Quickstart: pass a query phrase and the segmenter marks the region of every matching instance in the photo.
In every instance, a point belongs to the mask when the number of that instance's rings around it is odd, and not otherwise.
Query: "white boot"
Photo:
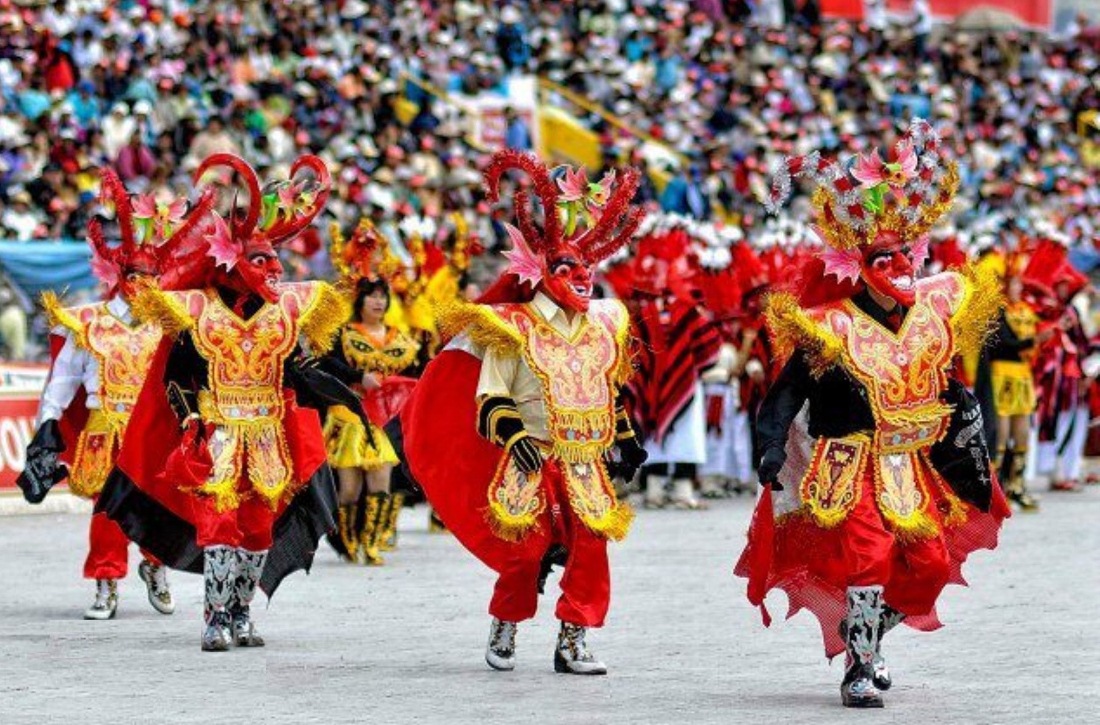
[[[515,669],[515,641],[517,630],[517,624],[493,618],[485,658],[488,665],[492,668],[499,671],[510,671]]]
[[[84,620],[108,620],[115,617],[118,603],[117,580],[113,579],[96,579],[96,594],[94,602],[84,613]]]
[[[671,502],[675,508],[687,510],[695,510],[704,508],[700,501],[696,498],[693,481],[690,479],[680,478],[673,481],[673,492],[671,498]]]
[[[173,598],[166,579],[166,567],[143,560],[139,566],[139,576],[146,585],[149,601],[156,611],[162,614],[169,615],[174,612],[175,606]]]
[[[562,622],[554,657],[555,672],[562,673],[585,675],[603,675],[607,673],[606,665],[593,656],[587,648],[586,641],[586,628],[580,626]]]
[[[651,474],[646,477],[646,482],[645,499],[644,504],[646,509],[656,509],[663,508],[666,503],[665,487],[668,481],[668,477]]]

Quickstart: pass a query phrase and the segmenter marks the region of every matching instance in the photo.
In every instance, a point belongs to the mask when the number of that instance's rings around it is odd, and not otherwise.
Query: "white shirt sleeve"
[[[90,395],[98,392],[98,367],[89,353],[78,346],[71,335],[65,334],[66,340],[54,362],[41,401],[37,426],[48,420],[58,420],[67,407],[71,404],[79,388],[84,384]]]

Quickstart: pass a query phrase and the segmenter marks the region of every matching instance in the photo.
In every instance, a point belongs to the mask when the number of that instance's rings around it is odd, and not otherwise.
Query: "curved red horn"
[[[293,183],[299,171],[304,168],[313,171],[318,187],[311,206],[301,215],[296,214],[285,220],[279,215],[271,227],[263,232],[261,236],[275,246],[292,238],[308,227],[323,209],[331,189],[331,177],[324,161],[315,155],[303,155],[296,160],[290,169],[290,183]]]
[[[613,192],[599,219],[578,243],[588,259],[599,255],[605,245],[613,238],[617,239],[622,235],[615,235],[616,230],[624,217],[630,209],[629,205],[637,191],[640,179],[639,172],[633,168],[626,168],[620,175],[620,182]]]
[[[101,180],[101,189],[100,196],[103,201],[109,200],[114,203],[117,223],[119,227],[122,247],[128,255],[135,245],[135,239],[130,196],[119,176],[109,167],[105,167],[100,170]]]
[[[546,166],[533,155],[509,149],[497,152],[492,158],[484,173],[486,190],[490,201],[494,203],[499,200],[499,181],[505,172],[513,169],[522,171],[531,177],[536,194],[543,208],[543,232],[540,238],[528,239],[528,243],[535,252],[558,245],[562,240],[561,221],[557,213],[558,190]],[[523,225],[523,214],[530,221],[530,216],[525,208],[524,213],[516,210],[517,217]],[[531,222],[529,226],[533,231],[535,226]],[[523,201],[526,203],[528,197],[524,194]],[[520,199],[518,194],[516,201],[518,206]]]
[[[248,210],[244,220],[238,220],[235,208],[230,219],[233,236],[243,241],[252,235],[260,216],[262,198],[259,180],[255,171],[248,163],[238,156],[227,153],[214,153],[203,161],[193,175],[196,185],[208,171],[216,167],[224,166],[230,168],[243,178],[249,194]]]

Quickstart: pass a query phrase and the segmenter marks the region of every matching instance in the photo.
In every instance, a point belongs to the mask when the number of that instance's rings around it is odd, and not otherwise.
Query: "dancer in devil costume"
[[[555,544],[568,551],[556,613],[561,625],[554,657],[556,672],[603,675],[607,668],[587,650],[586,629],[602,626],[611,598],[606,542],[624,537],[633,513],[616,498],[606,461],[618,450],[615,472],[629,478],[646,457],[618,400],[618,391],[631,374],[626,310],[618,301],[592,301],[592,267],[629,242],[641,212],[627,208],[639,182],[636,171],[607,174],[597,185],[588,182],[583,172],[565,168],[553,174],[532,156],[506,151],[496,155],[485,172],[490,200],[497,201],[502,174],[513,168],[529,174],[543,211],[543,229],[536,228],[526,191],[517,192],[514,205],[519,227],[506,226],[514,247],[507,272],[476,304],[455,302],[439,316],[441,331],[455,337],[427,369],[402,414],[405,453],[412,472],[445,524],[468,549],[499,574],[489,609],[493,618],[485,660],[496,670],[513,670],[517,623],[535,616],[543,559]]]
[[[778,177],[771,209],[788,195],[791,176],[810,176],[816,184],[813,201],[824,252],[804,274],[796,296],[777,292],[768,299],[768,322],[780,352],[789,358],[759,413],[761,495],[736,573],[749,579],[748,597],[770,621],[762,600],[776,586],[787,592],[792,614],[806,607],[819,619],[827,656],[847,653],[841,700],[848,707],[882,707],[882,692],[892,684],[879,647],[883,636],[901,621],[922,631],[939,627],[934,605],[946,583],[963,583],[960,566],[975,548],[995,548],[999,527],[1009,511],[1000,489],[993,484],[977,400],[951,376],[954,357],[977,348],[994,325],[1002,301],[996,276],[948,272],[917,280],[927,249],[927,233],[949,208],[958,185],[956,166],[940,159],[940,144],[928,124],[917,120],[895,149],[896,160],[885,164],[877,154],[859,157],[851,167],[823,161],[818,155],[789,159]]]
[[[276,248],[304,230],[323,207],[329,188],[329,174],[318,157],[302,156],[291,168],[291,179],[261,187],[253,169],[235,155],[215,154],[200,164],[195,179],[224,170],[237,175],[247,185],[248,209],[243,217],[234,210],[227,221],[215,214],[196,243],[170,247],[171,273],[162,280],[166,291],[147,288],[139,294],[134,309],[140,318],[158,320],[166,336],[154,358],[116,468],[98,505],[130,535],[173,567],[204,573],[205,589],[203,651],[224,651],[232,644],[247,647],[264,645],[250,618],[250,604],[259,584],[271,595],[285,574],[310,565],[319,538],[334,526],[335,493],[325,454],[318,408],[340,403],[356,410],[358,398],[340,382],[316,369],[304,356],[298,340],[303,336],[314,354],[326,351],[349,313],[347,302],[328,284],[317,282],[283,284]]]
[[[417,381],[400,374],[416,365],[420,344],[383,320],[392,298],[386,281],[372,272],[372,260],[380,238],[368,219],[363,221],[347,241],[337,227],[333,227],[332,261],[342,276],[339,285],[353,302],[353,321],[342,327],[339,344],[321,360],[321,368],[360,391],[371,425],[365,426],[361,414],[338,405],[329,409],[324,428],[329,464],[336,470],[339,492],[339,532],[331,541],[345,559],[370,565],[383,565],[382,551],[393,548],[388,534],[396,535],[396,520],[405,495],[390,492],[391,473],[399,458],[382,426],[395,416]]]
[[[108,247],[98,218],[89,223],[88,236],[93,255],[93,270],[107,289],[107,301],[64,309],[55,295],[47,292],[42,299],[53,330],[51,371],[41,401],[37,431],[27,450],[27,465],[18,480],[28,501],[39,504],[53,484],[67,477],[70,492],[96,501],[113,466],[133,409],[162,332],[155,322],[136,323],[129,307],[140,284],[158,279],[162,260],[157,247],[174,235],[187,236],[210,207],[195,208],[187,219],[187,202],[158,203],[149,195],[132,200],[115,172],[104,168],[101,177],[101,200],[115,208],[121,244]],[[104,620],[114,618],[118,602],[117,581],[127,575],[129,540],[117,525],[101,513],[92,516],[84,577],[97,581],[94,603],[84,612],[84,619]],[[171,614],[175,608],[162,563],[145,550],[138,572],[147,587],[150,604],[161,614]]]

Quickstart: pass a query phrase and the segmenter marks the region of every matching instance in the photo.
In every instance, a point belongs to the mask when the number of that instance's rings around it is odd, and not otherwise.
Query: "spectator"
[[[28,326],[26,314],[20,305],[14,293],[6,283],[0,283],[0,347],[3,351],[3,355],[0,359],[8,361],[22,361],[26,359],[26,347],[28,332]]]
[[[153,174],[157,167],[157,162],[155,154],[142,140],[142,134],[136,130],[132,135],[129,143],[120,150],[115,166],[120,177],[124,182],[147,181]]]
[[[27,241],[32,239],[41,228],[42,220],[40,213],[32,208],[32,200],[29,194],[24,190],[19,190],[12,195],[8,208],[0,216],[0,226],[17,241]]]
[[[531,136],[526,123],[515,111],[512,107],[508,107],[505,112],[506,132],[505,145],[509,148],[521,151],[528,151],[532,150],[532,143]]]

